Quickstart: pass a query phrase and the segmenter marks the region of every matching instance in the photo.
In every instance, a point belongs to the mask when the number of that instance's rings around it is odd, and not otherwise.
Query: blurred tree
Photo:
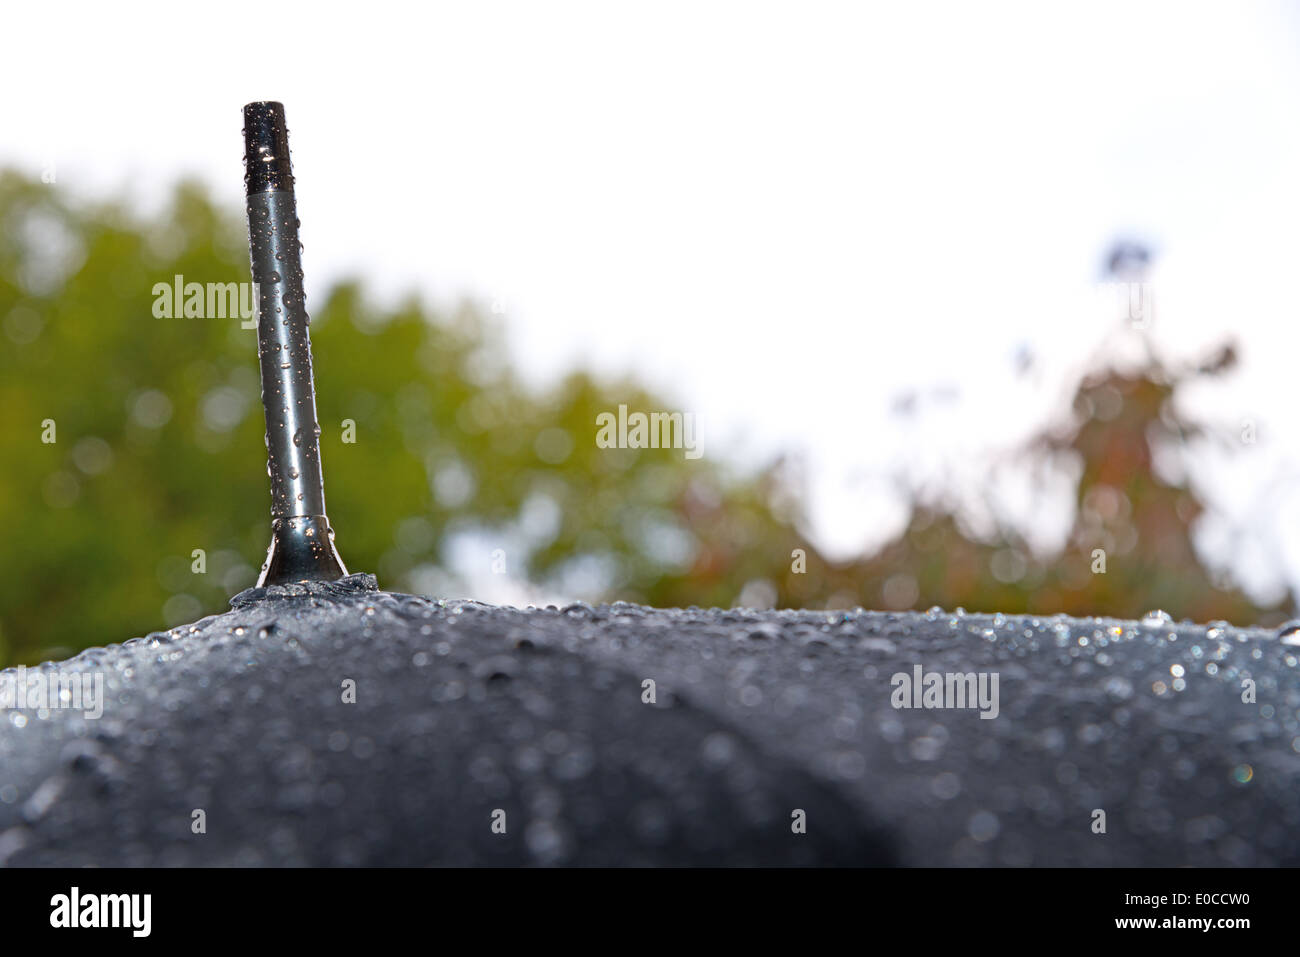
[[[1025,455],[1078,455],[1084,462],[1079,518],[1068,553],[1050,561],[1034,558],[1015,537],[979,542],[942,510],[918,504],[905,534],[875,556],[844,564],[827,563],[800,535],[802,494],[792,462],[747,475],[673,449],[601,449],[595,444],[596,415],[617,409],[668,410],[668,404],[631,382],[601,382],[582,371],[543,391],[526,389],[507,361],[498,329],[470,303],[446,315],[413,298],[393,308],[374,307],[354,280],[314,297],[312,325],[330,513],[349,569],[377,571],[384,588],[467,595],[455,572],[459,547],[484,569],[501,557],[516,575],[566,593],[670,605],[921,606],[1135,614],[1155,605],[1197,617],[1254,621],[1260,611],[1236,591],[1215,588],[1198,563],[1187,532],[1200,507],[1187,490],[1165,484],[1152,473],[1148,430],[1169,419],[1174,381],[1109,376],[1084,385],[1080,407],[1113,390],[1122,400],[1116,416],[1087,415],[1065,444],[1047,437]],[[254,583],[270,523],[254,333],[235,319],[155,317],[156,283],[248,281],[243,218],[221,210],[194,184],[179,185],[166,209],[148,219],[121,204],[88,202],[12,172],[0,179],[0,515],[8,543],[0,553],[0,664],[33,662],[222,612],[231,594]],[[1087,573],[1092,547],[1107,548],[1107,575]]]
[[[1021,467],[1073,465],[1080,471],[1075,500],[1075,518],[1065,549],[1057,555],[1035,555],[1024,539],[1006,527],[985,540],[963,528],[957,511],[917,500],[905,531],[868,560],[819,569],[817,587],[850,592],[858,582],[864,604],[886,608],[963,607],[971,611],[1137,617],[1156,609],[1198,621],[1227,620],[1239,624],[1280,623],[1294,600],[1270,607],[1260,606],[1221,575],[1212,574],[1202,565],[1191,536],[1204,507],[1184,482],[1161,477],[1153,450],[1161,446],[1177,456],[1207,432],[1179,412],[1174,398],[1180,387],[1202,377],[1218,375],[1235,365],[1235,352],[1229,345],[1207,364],[1174,373],[1153,359],[1133,375],[1107,370],[1085,379],[1076,392],[1071,425],[1036,437],[1013,458]]]
[[[243,217],[219,211],[195,184],[182,184],[159,216],[144,220],[120,205],[82,203],[47,185],[10,173],[0,176],[0,513],[10,546],[0,553],[0,662],[31,662],[224,611],[229,595],[253,584],[268,539],[269,512],[255,334],[237,319],[155,317],[155,284],[240,282],[249,280]],[[387,310],[368,304],[358,282],[344,282],[313,300],[312,321],[329,510],[349,569],[377,571],[384,587],[466,595],[449,552],[464,541],[485,570],[499,553],[511,573],[561,589],[653,602],[683,598],[729,606],[747,577],[770,569],[769,541],[794,538],[792,526],[772,512],[767,483],[670,449],[598,449],[595,417],[618,407],[666,411],[667,404],[630,381],[602,384],[580,371],[542,393],[526,390],[508,364],[497,327],[469,303],[446,316],[414,299]]]

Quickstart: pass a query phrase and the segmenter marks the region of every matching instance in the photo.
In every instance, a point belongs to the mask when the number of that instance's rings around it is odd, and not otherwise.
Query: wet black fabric
[[[248,590],[221,615],[44,667],[61,675],[103,675],[105,702],[97,720],[68,707],[0,713],[0,861],[14,865],[729,864],[1085,865],[1300,864],[1300,688],[1294,647],[1270,631],[1113,620],[821,611],[661,610],[626,604],[522,610],[380,592],[370,575],[335,583]],[[988,697],[997,676],[996,718]]]

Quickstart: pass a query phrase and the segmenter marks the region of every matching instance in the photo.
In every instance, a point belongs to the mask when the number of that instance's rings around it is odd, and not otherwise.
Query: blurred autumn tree
[[[1075,520],[1063,552],[1039,556],[1010,528],[982,540],[964,528],[955,510],[918,503],[904,532],[868,560],[818,569],[818,588],[850,592],[857,582],[865,604],[886,608],[963,607],[971,611],[1137,617],[1156,609],[1202,622],[1222,619],[1241,624],[1280,623],[1294,601],[1263,608],[1220,575],[1213,575],[1201,564],[1190,533],[1204,508],[1187,485],[1163,479],[1155,465],[1154,447],[1184,450],[1207,431],[1181,414],[1173,400],[1179,388],[1195,379],[1220,375],[1235,363],[1234,349],[1226,347],[1209,363],[1174,373],[1152,358],[1140,371],[1126,375],[1109,369],[1083,381],[1074,398],[1072,420],[1059,430],[1035,438],[1015,458],[1019,464],[1073,465],[1080,470],[1075,499]],[[804,596],[796,590],[786,599],[797,604]]]
[[[384,588],[444,595],[470,593],[455,566],[508,562],[510,573],[557,592],[662,605],[734,605],[737,601],[790,606],[946,607],[1133,615],[1158,605],[1179,616],[1252,622],[1261,614],[1243,595],[1210,582],[1190,544],[1189,526],[1201,508],[1187,490],[1165,484],[1152,473],[1150,429],[1168,421],[1176,379],[1106,376],[1080,389],[1080,424],[1065,437],[1046,437],[1024,454],[1082,457],[1079,522],[1064,556],[1036,558],[1013,536],[980,542],[943,510],[918,505],[904,534],[877,555],[849,563],[829,564],[800,536],[802,491],[782,463],[752,475],[669,449],[598,449],[595,417],[618,407],[659,411],[670,406],[631,382],[604,382],[578,371],[547,391],[528,390],[505,360],[498,329],[470,303],[447,315],[413,298],[391,309],[367,303],[361,283],[345,281],[310,303],[330,515],[350,569],[376,571]],[[252,584],[267,543],[269,520],[255,336],[236,319],[155,318],[153,287],[178,275],[201,284],[247,281],[248,264],[243,217],[215,205],[192,183],[179,186],[166,209],[150,219],[119,203],[93,203],[14,173],[0,174],[0,433],[0,665],[56,657],[223,611],[231,594]],[[1106,575],[1090,572],[1094,547],[1110,556]],[[1115,415],[1086,413],[1103,393],[1110,410],[1122,399]],[[806,573],[792,572],[794,550],[806,553]],[[355,444],[341,441],[347,419],[355,422]],[[56,441],[41,441],[52,421]]]

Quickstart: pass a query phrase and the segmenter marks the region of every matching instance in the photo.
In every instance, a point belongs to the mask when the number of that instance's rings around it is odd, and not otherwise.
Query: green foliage
[[[495,547],[506,549],[513,572],[545,585],[587,581],[591,595],[661,605],[732,605],[747,583],[759,582],[779,606],[896,605],[1134,613],[1159,603],[1174,613],[1252,621],[1259,611],[1239,594],[1207,581],[1186,538],[1198,506],[1152,476],[1143,430],[1164,410],[1171,387],[1145,379],[1106,384],[1126,391],[1119,421],[1086,420],[1063,450],[1086,458],[1081,517],[1119,501],[1100,487],[1123,490],[1137,538],[1103,576],[1074,574],[1092,542],[1081,525],[1065,557],[1032,560],[1018,580],[993,573],[1014,540],[977,542],[941,510],[918,508],[906,533],[877,556],[839,565],[826,562],[799,534],[801,493],[780,462],[756,475],[733,475],[725,466],[669,449],[603,450],[594,443],[596,415],[616,409],[667,410],[669,405],[630,382],[602,382],[580,371],[541,393],[524,386],[505,360],[499,330],[470,303],[446,315],[414,298],[391,309],[369,303],[360,282],[345,282],[310,303],[329,512],[350,569],[376,571],[384,588],[420,591],[449,567],[452,543],[475,531],[485,568]],[[47,186],[10,173],[0,175],[0,521],[0,664],[38,661],[222,612],[230,595],[254,583],[270,531],[255,334],[236,319],[157,318],[154,284],[246,282],[249,276],[243,217],[221,210],[191,183],[178,187],[166,209],[151,219],[119,204],[77,201]],[[791,570],[794,549],[807,552],[806,574]],[[206,555],[203,575],[192,570],[196,548]],[[355,443],[343,442],[345,419],[355,423]],[[51,419],[57,441],[41,441]]]
[[[236,319],[158,318],[154,314],[155,283],[223,283],[249,280],[243,219],[220,211],[194,185],[182,185],[158,218],[144,221],[118,205],[77,205],[48,187],[8,173],[0,178],[0,438],[0,520],[10,543],[0,556],[0,661],[36,661],[221,612],[231,594],[254,583],[270,531],[255,334]],[[749,567],[762,566],[760,542],[794,535],[768,506],[758,484],[671,449],[601,450],[594,443],[596,415],[616,408],[667,409],[666,403],[627,382],[602,384],[579,372],[541,394],[525,389],[504,358],[499,331],[469,303],[447,316],[414,299],[388,310],[369,304],[359,282],[336,285],[311,310],[329,512],[350,569],[377,571],[385,588],[415,589],[428,569],[447,565],[447,546],[453,535],[479,529],[487,567],[494,543],[509,544],[511,568],[537,582],[558,581],[584,560],[600,569],[596,581],[611,595],[655,603],[688,594],[708,603],[731,604]],[[54,421],[56,442],[42,443],[42,422]],[[192,571],[194,549],[205,551],[205,574]],[[343,442],[345,419],[355,423],[355,443]]]

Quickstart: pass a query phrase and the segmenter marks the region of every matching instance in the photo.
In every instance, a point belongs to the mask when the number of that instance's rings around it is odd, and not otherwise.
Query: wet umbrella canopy
[[[225,614],[44,667],[53,674],[103,672],[107,677],[103,718],[61,709],[18,726],[0,721],[0,857],[12,864],[481,864],[504,863],[1072,865],[1300,865],[1300,755],[1285,716],[1300,700],[1295,648],[1270,631],[1126,621],[932,614],[660,610],[625,604],[520,610],[380,592],[369,575],[336,581],[250,589]],[[917,663],[928,673],[998,673],[999,717],[985,720],[975,708],[896,707],[897,674],[912,676]],[[1247,677],[1259,692],[1256,704],[1241,700]],[[204,811],[206,833],[191,832],[196,810]]]
[[[36,668],[22,679],[55,694],[0,721],[0,863],[24,865],[361,864],[631,864],[1300,865],[1300,678],[1296,632],[1178,624],[1159,614],[1137,621],[964,614],[656,609],[627,604],[523,610],[381,592],[373,576],[345,572],[326,515],[287,130],[279,103],[245,107],[247,205],[253,277],[259,288],[259,344],[272,496],[273,540],[258,585],[235,596],[227,613]],[[93,707],[64,707],[88,675],[99,679]]]

